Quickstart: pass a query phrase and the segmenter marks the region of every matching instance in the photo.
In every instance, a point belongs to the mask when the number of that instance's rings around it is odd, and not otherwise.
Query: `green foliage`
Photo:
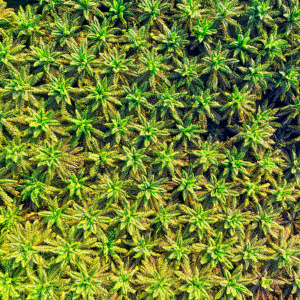
[[[34,5],[8,8],[6,2],[0,1],[0,299],[7,300],[130,300],[192,300],[235,300],[298,299],[300,295],[300,252],[299,248],[300,218],[299,192],[300,172],[299,152],[300,114],[299,90],[300,8],[298,0],[270,0],[264,1],[218,0],[144,0],[138,1],[116,0],[38,0]]]

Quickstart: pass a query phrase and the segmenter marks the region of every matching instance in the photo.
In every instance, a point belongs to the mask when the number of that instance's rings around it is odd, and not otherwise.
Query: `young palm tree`
[[[109,8],[109,12],[108,12],[104,14],[108,16],[108,20],[114,24],[116,26],[118,26],[120,22],[126,29],[128,26],[128,21],[133,21],[134,17],[134,13],[132,12],[130,8],[132,4],[133,3],[127,2],[123,3],[125,2],[122,0],[105,0],[103,4]]]
[[[158,139],[159,137],[168,136],[169,134],[168,129],[163,129],[163,126],[166,125],[163,121],[160,121],[156,122],[156,116],[154,115],[148,122],[143,115],[141,115],[140,118],[141,125],[137,125],[134,127],[139,133],[140,134],[133,139],[133,144],[135,145],[139,145],[141,141],[142,142],[143,142],[144,147],[149,147],[151,143],[158,143]]]
[[[173,195],[176,193],[182,193],[183,199],[185,201],[186,201],[188,197],[194,199],[198,198],[197,197],[197,191],[201,190],[202,189],[199,185],[199,184],[202,180],[202,176],[195,176],[192,170],[190,166],[187,172],[183,170],[179,177],[180,178],[173,178],[172,181],[179,185],[177,189],[174,191]]]
[[[60,140],[56,143],[45,140],[43,147],[38,147],[35,151],[36,155],[29,159],[37,162],[37,167],[34,172],[37,174],[43,174],[46,183],[48,184],[57,176],[62,179],[70,177],[70,172],[74,171],[82,165],[82,155],[78,153],[82,151],[81,147],[70,148],[68,141],[64,142]]]
[[[3,300],[8,300],[16,298],[21,299],[21,295],[24,290],[25,290],[24,285],[25,284],[24,279],[24,269],[20,267],[17,268],[13,266],[13,262],[11,261],[6,262],[8,263],[2,263],[0,274],[0,280],[1,284],[0,295],[1,296]]]
[[[300,9],[299,0],[294,0],[286,4],[288,4],[289,5],[285,5],[285,3],[282,4],[283,14],[284,19],[283,23],[280,27],[281,31],[283,31],[284,35],[288,37],[292,34],[293,36],[293,33],[299,33],[300,27]]]
[[[135,82],[130,86],[123,86],[123,89],[126,95],[123,99],[124,102],[128,104],[128,109],[130,113],[133,109],[140,115],[145,112],[145,108],[149,110],[154,108],[154,106],[153,105],[149,103],[147,99],[153,95],[153,93],[151,92],[146,92],[148,84],[147,80],[139,85]]]
[[[146,174],[146,168],[144,164],[144,161],[148,161],[151,159],[145,153],[146,148],[139,149],[135,149],[137,148],[133,146],[132,145],[130,149],[124,146],[122,147],[123,149],[124,155],[120,156],[119,159],[124,161],[126,162],[121,171],[122,172],[132,174],[139,176],[142,172],[145,176]]]
[[[175,295],[175,288],[178,280],[175,278],[173,269],[168,263],[166,258],[162,254],[156,261],[153,256],[153,263],[151,260],[147,260],[142,261],[142,265],[137,274],[136,282],[142,286],[143,292],[139,296],[140,298],[145,297],[152,299],[163,299],[167,300],[174,299]]]
[[[164,242],[162,244],[162,248],[169,254],[168,257],[169,260],[175,260],[174,270],[178,270],[179,267],[181,262],[188,262],[189,260],[189,255],[193,250],[191,243],[193,242],[194,238],[195,237],[189,238],[184,234],[182,234],[181,228],[179,228],[176,233],[176,235],[175,239],[174,239],[168,235],[164,238]]]
[[[90,111],[95,112],[96,111],[103,114],[106,120],[109,121],[109,117],[108,110],[114,113],[118,112],[115,107],[114,104],[123,105],[118,98],[119,93],[115,84],[112,84],[112,80],[109,79],[105,76],[101,78],[98,73],[95,73],[95,86],[91,83],[87,82],[87,84],[83,87],[84,91],[88,94],[82,101],[82,102],[87,104]]]
[[[256,45],[250,36],[250,29],[247,30],[244,35],[242,29],[238,29],[237,39],[233,38],[231,38],[225,39],[228,44],[228,47],[233,49],[234,50],[233,54],[233,58],[239,56],[240,60],[241,61],[244,66],[247,60],[247,63],[249,61],[249,57],[254,57],[259,54],[258,48],[253,45]]]
[[[111,220],[112,224],[113,225],[117,224],[116,230],[116,234],[123,234],[133,236],[140,230],[147,230],[150,224],[149,220],[147,217],[153,214],[153,210],[143,211],[137,211],[138,205],[136,201],[132,206],[128,200],[124,200],[122,205],[125,209],[122,209],[118,206],[113,204],[112,206],[116,215],[116,217]]]
[[[174,60],[178,59],[178,57],[182,57],[184,55],[185,51],[185,45],[189,45],[189,41],[187,39],[188,35],[186,32],[185,34],[183,29],[179,29],[179,27],[176,22],[174,22],[170,30],[165,24],[163,27],[163,33],[158,32],[158,34],[152,32],[150,35],[158,44],[157,49],[159,51],[164,51],[164,54],[168,55]]]
[[[111,122],[107,123],[104,124],[109,127],[109,128],[105,134],[104,133],[104,138],[110,137],[109,138],[109,140],[111,141],[111,145],[113,141],[114,142],[119,145],[121,143],[127,145],[129,144],[130,130],[135,127],[135,125],[132,121],[132,120],[134,116],[132,115],[122,118],[124,115],[124,110],[121,110],[121,116],[118,110],[114,117],[112,113],[111,114]]]
[[[95,146],[98,142],[96,138],[103,138],[103,133],[99,129],[95,128],[95,124],[100,122],[100,117],[91,117],[91,114],[86,110],[82,113],[75,109],[75,117],[67,117],[66,120],[72,124],[72,125],[65,129],[69,132],[75,131],[76,132],[70,145],[72,147],[78,144],[81,139],[83,139],[83,145],[90,150],[93,150]]]
[[[32,74],[30,72],[30,65],[26,65],[21,68],[20,71],[15,70],[10,70],[10,79],[3,79],[4,89],[2,89],[2,97],[12,97],[14,103],[20,114],[24,113],[25,103],[30,103],[35,107],[39,107],[38,101],[34,95],[36,88],[34,87],[41,79],[43,75],[43,72]]]
[[[132,237],[132,241],[125,243],[132,247],[128,253],[126,254],[130,257],[133,253],[133,259],[134,257],[137,265],[138,265],[142,259],[145,260],[150,260],[151,257],[159,256],[161,255],[155,252],[154,252],[153,248],[157,246],[158,242],[159,241],[153,241],[152,237],[151,239],[151,233],[146,236],[142,235],[138,232],[137,235]]]
[[[159,165],[159,171],[158,176],[160,176],[165,173],[163,172],[166,170],[169,172],[172,177],[175,177],[175,173],[179,168],[177,167],[181,167],[185,166],[181,158],[182,158],[187,154],[182,154],[182,153],[178,151],[174,151],[174,144],[172,143],[168,145],[165,141],[163,144],[158,147],[157,151],[155,151],[156,158],[155,159],[152,163],[152,165]]]
[[[186,56],[183,56],[183,62],[179,61],[181,60],[176,60],[176,62],[177,68],[173,71],[178,74],[171,75],[174,79],[178,78],[177,83],[177,88],[181,87],[192,92],[198,87],[204,87],[203,83],[202,82],[199,78],[199,72],[201,68],[201,64],[197,63],[197,58],[196,56],[190,59]]]
[[[191,101],[191,113],[192,113],[198,116],[198,120],[203,123],[204,130],[205,129],[207,129],[208,120],[210,119],[216,123],[216,124],[220,124],[221,117],[217,112],[215,109],[221,106],[216,100],[220,93],[211,93],[211,89],[205,89],[204,91],[198,87],[197,87],[194,94],[190,97]]]
[[[92,42],[97,48],[99,53],[101,53],[104,49],[108,49],[114,43],[118,41],[117,36],[114,34],[120,31],[120,29],[115,27],[112,27],[109,21],[105,18],[104,19],[102,23],[100,24],[99,20],[94,15],[93,21],[90,22],[89,25],[83,25],[83,28],[87,30],[88,32],[87,36],[86,37],[87,39],[92,41]]]
[[[201,165],[201,171],[205,172],[209,169],[211,174],[215,171],[216,173],[220,172],[217,169],[220,163],[225,157],[225,155],[220,153],[220,145],[219,141],[214,142],[212,141],[212,137],[210,134],[209,136],[205,142],[200,141],[197,145],[197,150],[194,150],[190,153],[197,157],[193,164],[193,168],[197,168]]]
[[[175,10],[174,8],[174,13],[173,17],[178,20],[179,24],[184,24],[183,27],[186,32],[187,32],[189,28],[189,33],[193,32],[194,25],[201,16],[201,14],[207,11],[206,9],[200,9],[201,5],[200,1],[194,0],[181,0],[180,3],[176,4],[177,9]]]
[[[48,29],[55,38],[56,42],[56,45],[60,45],[62,48],[66,43],[68,41],[76,42],[74,38],[78,36],[78,32],[77,32],[80,27],[79,22],[80,16],[76,18],[76,15],[72,17],[71,18],[70,12],[67,8],[61,19],[55,12],[54,17],[54,23],[50,23],[48,27]]]
[[[238,299],[242,299],[246,297],[244,296],[253,296],[252,292],[245,287],[250,284],[254,280],[253,276],[249,275],[247,276],[243,275],[243,267],[244,266],[240,265],[231,273],[226,269],[224,272],[224,277],[226,278],[217,278],[216,281],[220,283],[219,284],[221,287],[218,292],[215,296],[215,299],[222,299],[222,297],[227,297],[225,298],[229,300]]]
[[[142,53],[142,49],[150,47],[149,46],[149,37],[148,32],[145,26],[143,26],[137,27],[135,23],[134,26],[128,29],[129,30],[124,30],[124,35],[121,37],[125,39],[124,40],[126,44],[123,46],[126,52],[130,50],[132,48],[138,53]]]
[[[235,28],[240,28],[240,24],[232,17],[239,17],[243,12],[244,5],[239,5],[238,7],[239,1],[237,0],[232,1],[224,0],[220,1],[214,0],[210,0],[210,4],[212,5],[212,10],[209,12],[212,13],[215,17],[216,22],[217,20],[217,25],[221,22],[225,36],[225,37],[229,37],[228,34],[228,26],[229,24],[233,26]]]
[[[177,134],[174,139],[173,142],[178,142],[183,144],[185,151],[187,151],[187,146],[189,141],[189,144],[196,144],[196,140],[197,141],[201,140],[199,133],[203,133],[207,131],[201,127],[200,122],[192,122],[193,116],[192,114],[186,114],[183,119],[183,121],[180,120],[179,124],[176,124],[177,129],[173,129],[169,130],[172,132],[176,132]]]
[[[16,16],[14,23],[17,27],[14,31],[17,35],[17,39],[20,41],[24,35],[28,38],[30,38],[30,44],[33,45],[38,41],[38,37],[46,34],[45,33],[42,29],[42,27],[39,23],[42,16],[37,14],[37,7],[32,7],[34,6],[27,5],[26,10],[25,12],[23,8],[21,5]]]
[[[112,273],[110,277],[109,276],[109,281],[113,286],[110,291],[110,294],[116,294],[117,291],[119,296],[118,299],[122,300],[123,299],[129,299],[129,296],[135,294],[136,290],[132,287],[136,280],[134,277],[136,277],[135,274],[138,270],[138,267],[133,264],[130,265],[130,260],[127,260],[125,264],[123,262],[117,269],[113,264],[111,265]]]
[[[270,4],[270,0],[264,1],[256,0],[252,0],[252,2],[250,6],[246,5],[247,10],[246,10],[245,14],[248,16],[247,29],[251,28],[251,34],[252,32],[254,36],[257,36],[263,31],[261,30],[267,27],[270,28],[275,25],[274,24],[275,22],[273,16],[277,14],[279,12],[271,5]]]
[[[179,221],[185,224],[188,224],[186,231],[190,232],[196,232],[200,241],[208,235],[215,236],[215,232],[213,228],[212,229],[212,225],[218,221],[218,217],[216,215],[216,208],[208,209],[204,210],[202,205],[199,203],[193,203],[191,207],[183,204],[180,205],[180,209],[184,212],[178,218]]]
[[[140,14],[138,19],[139,23],[140,23],[146,26],[146,28],[149,28],[155,24],[157,28],[161,30],[162,32],[162,26],[166,25],[164,19],[166,19],[166,16],[164,15],[164,11],[170,8],[171,4],[161,1],[163,0],[141,0],[138,6],[137,12]]]
[[[201,256],[201,261],[200,259],[201,264],[208,264],[213,268],[220,264],[228,269],[233,269],[232,259],[234,258],[233,248],[232,246],[238,241],[237,237],[231,238],[225,240],[222,231],[220,231],[215,238],[210,237],[207,245],[199,243],[194,244],[195,251],[201,252],[205,249],[205,254]]]
[[[206,50],[207,55],[202,58],[203,63],[201,64],[202,70],[201,74],[209,74],[209,78],[207,82],[207,86],[215,91],[216,91],[218,86],[219,80],[228,87],[230,86],[229,81],[226,77],[231,76],[237,77],[237,75],[230,69],[229,65],[233,64],[238,62],[238,60],[233,58],[227,58],[229,50],[222,50],[222,45],[220,40],[219,40],[215,49],[216,50],[212,50],[208,43],[204,42],[204,46]]]
[[[80,234],[80,230],[76,230],[74,226],[68,228],[64,225],[64,231],[60,234],[56,234],[54,239],[49,238],[44,240],[46,244],[46,247],[45,245],[38,248],[39,252],[52,253],[58,255],[54,261],[55,264],[60,263],[60,269],[64,270],[68,266],[77,266],[81,263],[91,261],[91,257],[96,253],[92,248],[96,248],[96,238],[88,238],[84,239]]]
[[[171,67],[163,63],[167,58],[168,57],[161,55],[163,54],[157,54],[157,48],[152,47],[151,52],[146,48],[142,48],[143,54],[144,55],[139,58],[142,65],[138,70],[139,80],[144,81],[146,78],[149,82],[151,87],[155,92],[156,88],[156,87],[159,83],[158,79],[160,79],[166,83],[168,85],[170,85],[170,83],[166,76],[165,77],[165,72],[169,70],[170,68]]]
[[[24,270],[25,268],[28,278],[33,270],[34,266],[42,264],[42,265],[46,266],[50,263],[43,259],[40,253],[39,248],[44,242],[44,241],[52,236],[51,229],[44,230],[39,222],[36,220],[32,223],[28,221],[22,225],[17,230],[6,236],[4,242],[2,243],[0,252],[4,261],[13,261],[13,267],[21,266]]]
[[[92,234],[104,237],[105,235],[105,230],[107,227],[106,223],[111,223],[111,218],[106,215],[108,211],[97,209],[97,204],[98,203],[94,202],[89,206],[86,201],[82,201],[82,206],[77,204],[72,199],[73,208],[68,210],[68,219],[75,222],[77,228],[82,230],[84,238],[88,238]]]
[[[251,94],[251,90],[248,90],[248,86],[244,86],[241,90],[234,84],[232,93],[224,92],[226,98],[226,102],[224,104],[219,110],[223,112],[223,119],[227,119],[228,126],[232,123],[232,118],[241,122],[245,122],[245,121],[250,119],[251,114],[255,112],[255,105],[254,107],[256,97],[255,94]]]
[[[88,21],[90,21],[91,20],[93,16],[103,17],[104,16],[102,12],[98,8],[99,4],[99,0],[74,0],[70,1],[66,1],[66,4],[64,5],[69,5],[73,8],[75,9],[76,15],[83,15],[84,19]]]
[[[155,106],[160,113],[161,120],[162,119],[169,119],[168,116],[169,114],[176,120],[180,121],[181,119],[179,113],[180,113],[179,109],[185,107],[183,103],[178,99],[183,99],[187,92],[180,92],[176,93],[175,90],[175,85],[172,85],[169,89],[163,82],[162,89],[163,93],[157,92],[156,95],[159,99],[156,103]]]
[[[39,46],[30,46],[30,57],[27,58],[28,61],[33,62],[33,67],[37,67],[36,72],[42,71],[48,73],[46,74],[50,74],[50,68],[53,67],[59,67],[59,63],[55,60],[57,60],[61,57],[61,52],[57,51],[55,51],[55,43],[45,45],[43,41],[41,39],[39,42]]]
[[[120,80],[124,84],[128,85],[128,79],[131,77],[135,77],[138,75],[136,71],[133,70],[135,67],[133,58],[126,58],[124,51],[120,51],[115,47],[108,52],[106,50],[102,53],[99,54],[102,60],[101,64],[102,68],[100,71],[101,74],[109,74],[113,78],[113,82],[116,86]]]
[[[5,37],[0,43],[0,61],[1,73],[5,71],[9,71],[10,70],[15,72],[16,73],[17,72],[15,66],[12,64],[14,63],[26,61],[24,57],[26,55],[23,53],[19,53],[26,47],[21,42],[16,45],[14,43],[13,34],[10,34]],[[27,58],[26,59],[29,57],[26,54]]]

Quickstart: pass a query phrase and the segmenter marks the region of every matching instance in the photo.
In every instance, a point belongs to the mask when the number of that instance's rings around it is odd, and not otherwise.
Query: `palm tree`
[[[33,74],[30,74],[30,65],[26,65],[28,66],[24,66],[18,71],[15,69],[10,71],[10,79],[3,79],[3,84],[6,86],[2,90],[2,95],[3,97],[7,96],[12,97],[13,101],[21,114],[24,112],[25,104],[29,103],[36,107],[39,107],[38,101],[34,95],[35,89],[34,85],[41,80],[43,74],[42,72]]]
[[[123,86],[123,89],[126,95],[123,99],[124,102],[128,104],[128,109],[130,113],[133,109],[140,115],[144,113],[146,108],[149,110],[154,108],[154,106],[153,105],[149,103],[147,99],[151,97],[154,94],[151,92],[146,92],[148,84],[147,80],[146,82],[142,82],[139,86],[135,81],[131,86]]]
[[[159,165],[159,169],[158,176],[160,176],[165,173],[164,172],[165,170],[169,171],[170,175],[175,178],[175,171],[176,171],[181,167],[185,166],[185,164],[182,160],[181,158],[182,158],[187,154],[182,154],[182,153],[178,151],[174,151],[174,146],[173,142],[168,145],[165,141],[163,144],[159,146],[155,152],[156,157],[154,161],[153,160],[152,165]]]
[[[41,264],[47,267],[50,264],[43,259],[40,253],[39,248],[44,242],[47,239],[51,238],[52,234],[50,229],[44,230],[39,222],[36,220],[32,223],[28,221],[23,225],[19,226],[18,230],[12,232],[11,234],[7,235],[4,241],[1,246],[1,250],[0,251],[4,261],[11,260],[14,262],[13,266],[16,267],[20,266],[25,269],[28,277],[31,277],[31,274],[35,266]]]
[[[263,44],[263,48],[259,51],[258,57],[263,57],[266,62],[266,58],[272,62],[274,59],[286,62],[286,60],[282,51],[285,50],[291,46],[288,43],[285,39],[282,39],[283,35],[284,34],[278,35],[277,36],[278,26],[273,26],[274,29],[272,33],[268,33],[264,30],[263,29],[262,37],[258,37],[257,40],[261,42]]]
[[[50,268],[46,269],[41,265],[39,265],[37,271],[33,271],[30,277],[30,281],[24,284],[24,288],[28,293],[28,299],[40,298],[41,300],[45,300],[50,299],[57,300],[61,299],[61,295],[65,295],[66,287],[70,281],[70,279],[65,279],[61,276],[63,276],[63,271],[57,266],[52,265]]]
[[[154,203],[153,207],[155,208],[155,204],[160,203],[158,204],[163,204],[162,196],[165,192],[166,194],[166,189],[162,188],[163,184],[164,183],[166,179],[164,178],[160,178],[159,180],[155,181],[154,179],[154,175],[148,176],[148,179],[145,175],[141,175],[141,184],[138,185],[139,192],[137,195],[137,202],[139,205],[142,200],[143,204],[146,209],[148,207],[148,203]]]
[[[95,129],[95,124],[99,123],[101,119],[98,117],[91,117],[91,115],[86,109],[84,112],[80,112],[77,110],[75,110],[75,117],[66,117],[66,121],[70,122],[72,125],[65,129],[70,132],[74,131],[76,132],[70,145],[72,147],[78,144],[81,139],[83,139],[83,145],[90,150],[94,149],[95,145],[99,143],[96,138],[103,138],[103,132],[96,128]]]
[[[162,32],[162,26],[166,25],[164,21],[165,18],[166,20],[166,16],[164,15],[164,11],[170,8],[171,4],[161,1],[163,0],[141,0],[141,3],[139,3],[137,11],[140,15],[138,19],[139,23],[143,24],[148,28],[149,28],[155,24],[159,30],[160,29]]]
[[[87,104],[90,111],[95,112],[96,111],[103,114],[106,120],[109,121],[109,117],[108,110],[114,113],[118,112],[115,107],[114,104],[121,105],[123,104],[120,101],[117,96],[121,93],[117,89],[117,85],[112,84],[112,80],[109,79],[105,76],[101,78],[98,73],[95,73],[95,87],[93,83],[87,84],[83,87],[84,91],[88,94],[82,101],[82,102]]]
[[[218,292],[215,296],[215,299],[221,299],[225,296],[228,300],[238,299],[242,299],[246,296],[253,296],[252,292],[245,287],[250,284],[254,280],[253,276],[249,275],[247,276],[243,275],[242,265],[239,265],[238,267],[234,269],[232,273],[231,273],[227,270],[224,271],[224,277],[226,278],[218,278],[216,279],[221,287]]]
[[[43,98],[40,103],[42,104],[37,112],[29,107],[27,109],[30,115],[24,118],[28,124],[28,129],[24,132],[24,136],[31,136],[35,142],[38,137],[38,141],[42,142],[41,136],[48,140],[52,140],[56,143],[58,141],[57,134],[62,136],[66,136],[69,134],[64,131],[62,126],[60,122],[55,118],[53,118],[54,114],[54,111],[45,111],[44,100],[43,102]]]
[[[216,50],[212,50],[208,43],[204,42],[204,46],[206,50],[207,55],[202,58],[203,63],[201,64],[203,71],[199,74],[210,74],[207,82],[208,88],[212,88],[216,92],[219,80],[228,87],[230,86],[229,82],[226,76],[232,76],[237,77],[237,75],[230,69],[229,65],[233,64],[238,62],[238,60],[233,58],[227,58],[229,50],[227,49],[222,51],[222,45],[220,40],[219,40],[215,49]]]
[[[133,70],[135,67],[133,58],[126,58],[124,51],[120,51],[115,46],[112,50],[108,51],[104,50],[104,53],[98,53],[102,59],[102,63],[101,61],[102,68],[100,71],[101,74],[108,74],[113,78],[113,82],[116,86],[120,80],[124,84],[128,85],[128,77],[134,77],[138,76],[137,72]]]
[[[82,166],[82,155],[78,153],[83,149],[80,147],[71,148],[69,142],[70,141],[66,141],[60,140],[56,143],[45,140],[43,147],[38,147],[35,151],[36,155],[29,159],[37,162],[37,167],[34,172],[37,174],[43,174],[47,184],[50,184],[51,180],[57,175],[62,179],[70,177],[70,172],[74,171]]]
[[[158,138],[161,137],[168,136],[169,134],[168,129],[163,129],[163,126],[166,125],[163,121],[160,121],[156,122],[156,117],[155,115],[148,121],[142,114],[140,117],[140,121],[141,125],[137,125],[133,128],[139,132],[139,135],[137,136],[133,139],[133,144],[135,145],[139,145],[142,141],[144,146],[145,147],[149,147],[151,143],[158,143]]]
[[[155,107],[157,107],[157,110],[160,111],[160,115],[161,119],[170,119],[166,117],[170,114],[175,120],[181,121],[180,120],[180,116],[178,113],[180,108],[185,108],[184,104],[180,101],[178,99],[183,98],[188,93],[186,92],[180,92],[176,93],[175,90],[175,85],[172,85],[169,89],[163,82],[162,89],[163,93],[157,92],[156,95],[159,100],[156,102]]]
[[[17,35],[17,37],[18,41],[22,40],[22,36],[24,35],[28,38],[30,38],[30,43],[31,45],[35,44],[38,40],[38,37],[41,36],[45,35],[45,31],[42,30],[42,26],[40,25],[39,24],[41,17],[42,16],[37,14],[37,7],[32,7],[34,6],[27,5],[26,10],[25,12],[23,8],[21,5],[17,13],[14,23],[17,27],[14,31]]]
[[[102,12],[98,8],[99,4],[99,0],[75,0],[75,4],[74,1],[67,1],[65,5],[69,5],[76,10],[76,15],[83,15],[84,19],[88,21],[92,20],[92,16],[96,17],[94,16],[102,17],[104,16]]]
[[[0,43],[0,59],[1,73],[5,71],[9,71],[10,70],[16,72],[17,72],[16,69],[12,63],[16,63],[18,62],[20,63],[25,61],[24,56],[26,55],[23,53],[19,53],[26,47],[20,43],[16,45],[14,45],[13,36],[12,32],[11,34],[6,36]]]
[[[54,23],[50,23],[48,27],[48,29],[55,38],[56,40],[56,45],[59,43],[62,48],[66,43],[66,41],[70,41],[75,42],[74,38],[78,36],[77,32],[80,27],[79,22],[80,16],[76,18],[76,15],[72,17],[71,16],[69,11],[67,8],[61,19],[55,12],[54,17]]]
[[[251,39],[250,34],[250,29],[247,30],[243,36],[243,32],[241,28],[238,28],[237,37],[237,39],[233,38],[229,38],[225,39],[228,44],[228,47],[233,49],[234,50],[233,55],[234,59],[237,55],[244,66],[247,60],[248,63],[249,59],[249,53],[251,57],[254,57],[259,54],[258,48],[255,45],[254,41]]]
[[[205,41],[212,43],[212,36],[216,34],[217,32],[217,30],[212,28],[215,26],[215,22],[216,22],[214,19],[210,20],[207,19],[207,16],[200,21],[200,19],[196,19],[196,21],[197,25],[195,25],[193,31],[193,36],[196,38],[192,45],[191,49],[193,49],[198,45]]]
[[[252,32],[253,36],[257,36],[261,33],[263,28],[265,27],[272,28],[275,22],[273,18],[273,16],[277,14],[279,12],[274,9],[272,5],[270,5],[270,0],[265,1],[255,0],[250,1],[252,2],[250,6],[246,5],[247,10],[246,10],[245,14],[248,16],[247,29],[251,28],[251,34]]]
[[[151,52],[146,48],[142,48],[143,54],[139,59],[142,64],[138,71],[139,79],[139,80],[143,82],[146,78],[149,82],[151,87],[155,92],[156,88],[156,85],[160,85],[158,79],[158,78],[165,82],[168,86],[170,83],[166,76],[165,77],[165,72],[169,70],[170,68],[171,67],[163,63],[167,58],[168,57],[161,55],[163,54],[157,54],[157,48],[152,47]]]
[[[221,116],[216,112],[215,108],[217,108],[221,106],[216,100],[220,93],[211,93],[211,89],[206,89],[204,90],[199,87],[196,87],[195,94],[187,98],[191,99],[191,113],[197,115],[198,119],[203,125],[204,129],[207,129],[208,120],[210,119],[216,123],[216,124],[220,124]]]
[[[206,9],[200,9],[201,5],[200,1],[194,0],[182,0],[175,6],[179,9],[174,9],[174,13],[173,17],[178,20],[179,24],[184,24],[183,27],[186,32],[189,31],[186,29],[189,29],[190,33],[193,33],[194,23],[200,18],[201,14],[207,11]]]
[[[96,56],[95,54],[94,54],[96,50],[96,46],[88,47],[87,43],[87,39],[86,38],[83,42],[81,39],[81,43],[79,47],[75,43],[67,41],[66,43],[71,50],[70,54],[66,54],[62,55],[67,61],[70,65],[70,66],[65,69],[64,72],[71,72],[72,75],[77,77],[79,76],[84,77],[86,73],[90,76],[93,76],[94,72],[93,68],[95,64],[97,61],[95,60]]]
[[[135,149],[137,148],[133,146],[132,145],[130,149],[124,146],[122,147],[123,149],[124,155],[120,156],[119,159],[124,161],[126,162],[121,171],[122,172],[131,174],[131,173],[138,176],[140,175],[140,173],[146,174],[146,168],[144,164],[144,161],[148,161],[151,159],[145,153],[146,148],[139,149]]]
[[[208,268],[203,268],[199,269],[195,263],[191,264],[190,259],[188,262],[184,261],[182,263],[182,268],[181,266],[182,271],[175,271],[175,273],[180,279],[182,284],[179,284],[179,290],[185,293],[186,299],[209,300],[211,299],[211,294],[209,290],[213,287],[212,283],[209,279],[211,275]]]
[[[251,90],[246,86],[240,89],[234,84],[232,93],[224,92],[226,98],[226,102],[224,104],[219,110],[223,112],[223,119],[227,119],[228,126],[232,123],[232,118],[241,122],[245,122],[245,121],[250,119],[251,115],[255,112],[255,106],[254,108],[255,101],[253,101],[257,98],[255,94],[251,94]]]
[[[218,26],[221,22],[225,36],[225,37],[229,37],[228,34],[228,26],[229,24],[233,26],[235,28],[240,28],[240,24],[232,17],[238,17],[242,14],[244,6],[240,4],[238,7],[239,1],[237,0],[230,1],[226,0],[219,1],[215,0],[210,0],[210,4],[212,5],[212,10],[209,12],[214,15],[217,22],[216,23]]]
[[[100,53],[104,50],[102,49],[107,49],[111,47],[112,43],[118,42],[117,41],[117,36],[114,34],[121,30],[120,29],[115,27],[111,27],[111,25],[109,21],[105,18],[104,19],[100,25],[98,18],[94,16],[93,21],[90,22],[89,25],[83,25],[83,28],[87,30],[88,32],[87,36],[86,37],[87,39],[92,41],[92,42],[97,48],[99,53]]]
[[[189,45],[189,41],[187,39],[188,35],[186,32],[185,34],[183,29],[179,29],[179,27],[176,22],[174,22],[170,30],[165,24],[163,27],[163,33],[158,32],[158,34],[152,32],[150,35],[158,44],[157,49],[159,51],[164,51],[164,54],[169,55],[169,58],[170,57],[175,60],[184,55],[185,51],[185,45]]]
[[[133,115],[130,115],[126,117],[122,118],[124,115],[124,110],[122,110],[120,115],[119,111],[115,114],[114,118],[112,113],[111,115],[111,122],[107,123],[104,124],[109,127],[109,128],[105,134],[104,133],[104,138],[110,137],[109,138],[112,145],[114,141],[118,145],[121,143],[127,145],[128,145],[129,141],[130,132],[128,131],[135,127],[135,123],[132,123]]]
[[[112,273],[110,277],[109,276],[109,281],[113,286],[110,291],[110,294],[115,294],[117,291],[119,296],[118,299],[128,299],[130,295],[136,294],[136,290],[131,286],[135,283],[136,279],[133,277],[135,277],[135,273],[138,271],[138,267],[133,264],[130,265],[130,260],[127,260],[125,264],[120,264],[118,268],[116,268],[112,263],[111,270],[112,268]]]
[[[103,4],[109,8],[109,12],[108,12],[104,14],[108,16],[108,20],[118,27],[120,21],[123,26],[123,27],[127,28],[128,21],[132,21],[136,18],[134,18],[134,14],[129,7],[133,4],[129,2],[125,2],[122,0],[105,0]]]
[[[141,298],[145,296],[154,299],[165,299],[167,300],[174,299],[176,291],[175,288],[178,280],[175,278],[173,269],[172,268],[165,257],[162,254],[156,261],[153,256],[153,261],[149,260],[143,260],[142,265],[137,275],[136,282],[142,286],[144,291],[138,296]]]
[[[183,213],[178,218],[179,221],[185,224],[188,224],[186,231],[190,232],[195,232],[201,241],[207,235],[215,236],[215,231],[211,226],[219,220],[216,214],[216,208],[208,209],[204,210],[202,204],[194,202],[191,207],[180,203],[180,208]]]

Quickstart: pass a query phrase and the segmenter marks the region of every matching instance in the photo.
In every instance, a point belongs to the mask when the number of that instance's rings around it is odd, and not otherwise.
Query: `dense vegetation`
[[[239,1],[235,0],[133,0],[41,0],[35,5],[15,10],[0,0],[0,296],[2,300],[138,299],[233,300],[300,299],[300,194],[300,99],[299,95],[300,65],[300,4],[298,0]]]

